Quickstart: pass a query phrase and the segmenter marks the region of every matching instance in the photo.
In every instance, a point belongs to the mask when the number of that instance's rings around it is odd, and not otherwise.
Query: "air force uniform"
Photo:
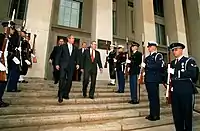
[[[197,79],[196,77],[198,72],[197,71],[197,66],[195,61],[194,60],[194,59],[183,56],[180,56],[180,57],[176,59],[171,62],[171,70],[173,71],[170,71],[172,75],[171,82],[172,80],[172,89],[171,87],[172,95],[172,110],[176,131],[192,131],[192,122],[193,102],[193,94],[197,91],[193,83],[195,83]],[[185,47],[183,44],[179,43],[173,43],[170,45],[170,49],[180,48],[184,49]]]
[[[149,103],[150,112],[149,116],[148,116],[145,118],[152,121],[159,120],[160,118],[160,108],[159,91],[159,83],[161,83],[162,74],[161,72],[163,64],[163,58],[162,54],[155,52],[151,52],[151,54],[145,58],[145,74],[144,79],[148,95]],[[155,42],[148,42],[148,47],[151,46],[157,46],[159,45]],[[143,63],[142,65],[144,65]]]

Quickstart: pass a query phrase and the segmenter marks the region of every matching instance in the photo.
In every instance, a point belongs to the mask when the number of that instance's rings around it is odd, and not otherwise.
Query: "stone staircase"
[[[174,131],[174,127],[172,118],[171,114],[171,110],[170,106],[165,104],[164,91],[166,90],[162,87],[160,88],[161,102],[161,120],[159,121],[152,122],[143,118],[148,114],[148,103],[146,90],[142,85],[141,90],[141,100],[140,104],[136,105],[129,104],[127,103],[130,97],[129,87],[127,83],[125,93],[119,94],[114,93],[117,87],[107,86],[107,82],[101,81],[97,81],[97,86],[94,100],[87,98],[82,97],[81,89],[82,87],[80,82],[73,82],[73,86],[70,95],[70,100],[65,100],[61,105],[57,101],[57,91],[58,87],[54,85],[52,81],[47,81],[40,79],[28,79],[29,83],[19,85],[22,92],[18,93],[5,93],[4,100],[12,104],[9,107],[0,109],[0,131],[162,131]],[[200,131],[200,114],[194,113],[194,123],[195,131]],[[200,110],[200,97],[196,95],[196,102],[197,104],[195,108]]]

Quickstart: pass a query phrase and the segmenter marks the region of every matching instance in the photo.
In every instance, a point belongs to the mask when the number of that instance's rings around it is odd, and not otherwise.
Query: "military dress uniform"
[[[184,56],[180,56],[180,57],[176,59],[171,62],[171,68],[173,71],[171,79],[172,85],[171,92],[172,90],[172,109],[173,117],[175,125],[176,131],[192,131],[192,123],[193,105],[193,95],[196,91],[196,89],[193,83],[197,81],[194,80],[198,79],[196,77],[198,72],[196,71],[197,67],[196,62],[192,59]],[[169,46],[172,50],[178,47],[179,47],[183,49],[186,47],[183,44],[179,43],[173,43]]]
[[[118,82],[118,91],[115,92],[117,93],[124,93],[125,85],[125,79],[124,75],[125,71],[126,57],[126,53],[124,52],[118,52],[120,53],[116,56],[116,60],[113,61],[116,61],[116,67]],[[118,48],[124,48],[123,46],[119,45]]]
[[[7,52],[8,51],[7,61],[8,63],[8,79],[7,88],[7,92],[18,92],[21,91],[17,89],[17,84],[19,79],[20,73],[20,68],[19,49],[18,51],[19,45],[19,35],[17,31],[13,25],[14,33],[15,34],[11,34],[9,40]]]
[[[116,75],[116,73],[114,65],[114,59],[116,56],[116,49],[115,51],[114,49],[110,51],[107,57],[108,63],[109,63],[109,67],[110,81],[109,85],[115,85]],[[115,46],[113,45],[112,45],[110,46]]]
[[[129,74],[130,76],[130,89],[131,97],[131,101],[129,101],[129,103],[134,104],[135,104],[139,103],[137,94],[138,90],[137,87],[138,89],[138,76],[140,72],[140,67],[142,60],[142,53],[136,50],[134,53],[133,51],[129,59],[131,61],[130,66]],[[132,45],[133,46],[138,46],[139,48],[139,44],[134,42]]]
[[[4,94],[7,82],[8,81],[0,81],[0,109],[1,107],[5,107],[9,106],[9,104],[4,102],[3,102],[2,98]],[[2,48],[5,37],[6,36],[2,33],[0,33],[0,60],[1,62],[1,58],[5,56],[3,56]],[[2,25],[3,27],[7,27],[8,26],[7,22],[3,22]]]
[[[149,56],[146,57],[144,62],[145,64],[145,74],[144,79],[145,85],[147,90],[149,103],[150,113],[146,118],[147,119],[152,121],[159,120],[160,118],[160,108],[159,91],[159,83],[161,83],[162,79],[161,81],[162,76],[161,71],[163,63],[163,58],[162,54],[155,52],[151,52]],[[156,46],[159,45],[155,42],[148,42],[148,46]]]

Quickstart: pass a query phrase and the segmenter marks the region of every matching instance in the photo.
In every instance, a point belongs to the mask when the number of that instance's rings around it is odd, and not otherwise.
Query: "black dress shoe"
[[[9,106],[9,104],[2,101],[0,101],[0,108],[7,107]]]
[[[60,81],[54,81],[54,84],[56,84]]]
[[[28,83],[28,81],[24,80],[23,79],[22,83]]]
[[[63,98],[61,97],[59,97],[58,100],[59,103],[62,103],[63,102]]]
[[[93,99],[94,99],[94,96],[91,96],[88,98]]]
[[[139,104],[139,101],[136,101],[132,100],[127,103],[134,104]]]
[[[84,98],[88,97],[86,96],[88,95],[83,95]]]
[[[124,91],[115,91],[115,93],[124,93]]]
[[[64,99],[68,100],[69,98],[69,96],[63,96]]]
[[[110,83],[107,85],[111,86],[115,86],[115,84]]]
[[[158,116],[150,116],[150,115],[145,118],[151,121],[161,120],[160,119],[160,117]]]
[[[21,92],[21,90],[7,90],[7,92]]]

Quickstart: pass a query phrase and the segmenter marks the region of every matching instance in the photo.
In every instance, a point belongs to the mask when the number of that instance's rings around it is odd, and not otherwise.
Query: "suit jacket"
[[[92,71],[93,73],[97,73],[97,64],[99,68],[102,68],[102,64],[100,56],[100,52],[96,50],[95,51],[95,58],[93,63],[92,61],[90,52],[90,48],[89,48],[85,50],[82,57],[81,62],[81,69],[85,69],[83,70],[87,72]]]
[[[4,34],[0,33],[0,51],[2,51],[2,48],[5,36]]]
[[[135,75],[140,73],[140,65],[142,61],[142,53],[138,51],[137,51],[131,55],[130,60],[131,60],[130,67],[130,74],[134,74]]]
[[[61,71],[64,70],[70,69],[72,68],[73,70],[73,66],[74,68],[76,64],[79,64],[78,53],[78,48],[73,45],[71,46],[73,47],[72,52],[70,57],[70,53],[68,48],[68,44],[63,44],[65,45],[61,45],[59,49],[59,52],[56,54],[55,65],[59,65],[61,69]]]
[[[60,46],[54,46],[53,50],[50,55],[49,59],[53,60],[52,61],[52,65],[56,66],[55,65],[56,54],[60,53],[59,52]]]
[[[78,48],[79,59],[81,60],[85,51],[84,51],[82,53],[82,48],[80,48],[79,50]],[[88,48],[84,49],[86,50]]]

